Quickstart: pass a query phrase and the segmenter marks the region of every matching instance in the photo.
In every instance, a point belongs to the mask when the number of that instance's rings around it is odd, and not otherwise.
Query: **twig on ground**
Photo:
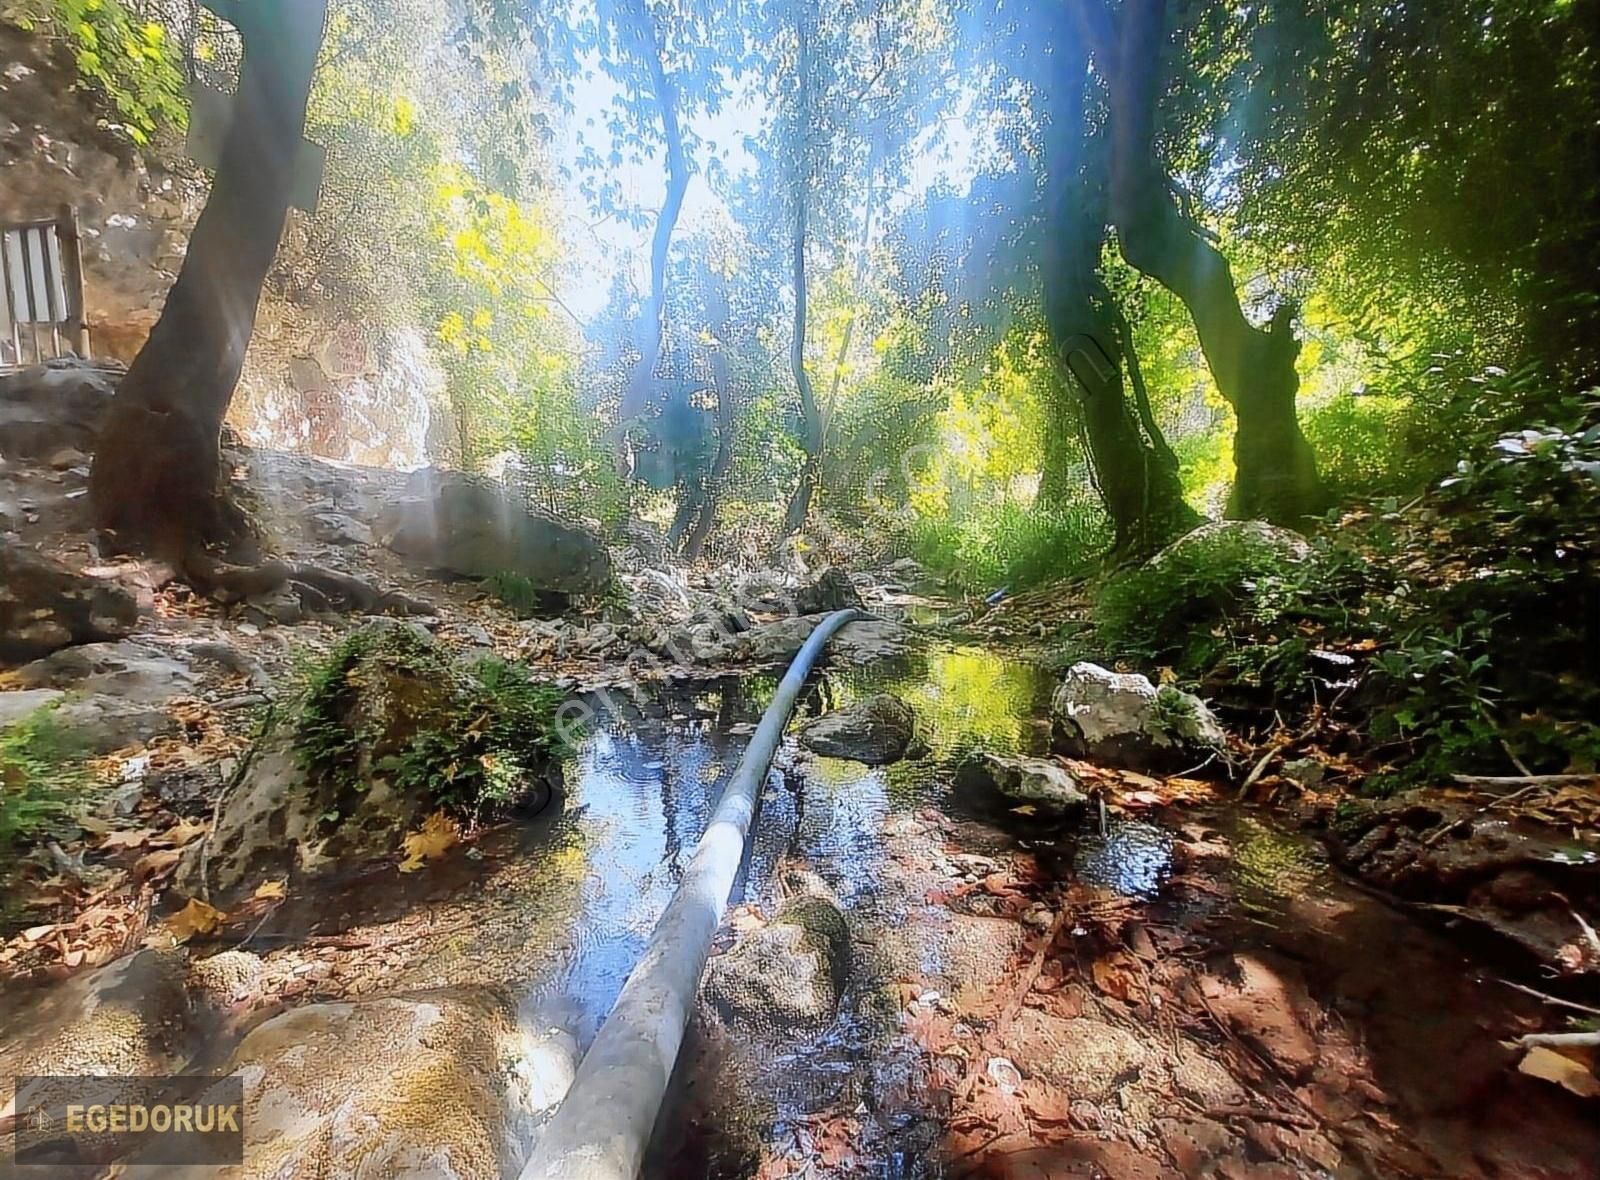
[[[1595,1008],[1541,992],[1526,986],[1505,979],[1497,979],[1496,982],[1549,1004],[1570,1009],[1589,1015],[1600,1016],[1600,1008]]]
[[[1002,1012],[996,1027],[996,1037],[1003,1042],[1010,1028],[1038,979],[1049,951],[1061,933],[1068,916],[1068,908],[1064,903],[1058,911],[1041,944],[1023,975],[1019,988]]]
[[[1503,776],[1485,776],[1458,774],[1450,776],[1456,784],[1481,788],[1554,787],[1592,783],[1600,784],[1600,774],[1559,774]]]
[[[1274,746],[1265,753],[1256,763],[1244,780],[1238,792],[1238,797],[1243,798],[1254,784],[1261,778],[1270,762],[1279,754],[1281,748]]]
[[[1525,1035],[1517,1039],[1515,1043],[1520,1047],[1581,1048],[1600,1047],[1600,1031],[1588,1031],[1571,1033],[1538,1033]]]

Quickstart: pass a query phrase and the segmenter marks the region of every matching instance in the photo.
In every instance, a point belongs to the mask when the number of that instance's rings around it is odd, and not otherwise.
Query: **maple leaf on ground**
[[[124,829],[108,832],[98,847],[101,851],[121,849],[133,849],[141,847],[152,839],[157,833],[148,827],[138,829]]]
[[[402,843],[407,858],[398,866],[401,872],[415,872],[422,868],[426,861],[439,859],[460,842],[461,830],[457,822],[442,812],[434,812],[425,819],[420,829],[404,836]]]
[[[197,935],[210,934],[218,928],[225,916],[224,912],[195,897],[180,911],[169,918],[165,924],[168,931],[177,942],[182,943]]]
[[[152,841],[153,845],[173,848],[180,848],[204,835],[209,829],[209,824],[201,821],[179,820],[181,821],[166,830]]]

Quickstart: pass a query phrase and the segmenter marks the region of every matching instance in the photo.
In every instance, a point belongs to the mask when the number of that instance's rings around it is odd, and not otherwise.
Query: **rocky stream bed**
[[[1199,699],[1084,661],[1061,668],[926,621],[954,615],[904,562],[879,570],[727,569],[687,575],[660,561],[647,534],[608,554],[584,530],[483,508],[484,488],[435,473],[409,478],[269,452],[234,452],[291,576],[268,589],[236,597],[200,595],[159,564],[105,552],[84,519],[85,457],[71,423],[109,396],[100,378],[65,369],[57,402],[0,387],[0,641],[0,732],[47,707],[87,750],[90,808],[10,868],[9,901],[25,914],[1,946],[0,1085],[26,1074],[226,1072],[246,1078],[247,1162],[213,1176],[514,1176],[643,947],[783,668],[824,611],[858,602],[875,613],[833,644],[769,777],[748,863],[712,960],[645,1173],[650,1177],[1594,1177],[1600,1152],[1593,1073],[1515,1042],[1552,1024],[1556,1006],[1585,1008],[1600,949],[1584,943],[1578,908],[1594,892],[1595,852],[1557,793],[1539,829],[1466,792],[1341,807],[1317,787],[1337,759],[1268,765]],[[476,824],[429,813],[385,779],[382,741],[423,690],[469,693],[484,659],[526,666],[588,721],[539,767],[544,793]],[[352,635],[398,636],[437,676],[383,681],[389,712],[364,717],[354,758],[380,790],[318,796],[283,727],[310,662],[357,650]],[[487,599],[475,579],[509,552],[562,602],[537,613]],[[331,603],[327,570],[392,597]],[[97,1176],[125,1165],[74,1157],[51,1174]],[[518,534],[517,546],[463,525],[487,519]],[[482,735],[481,718],[456,729],[462,748]],[[604,570],[621,590],[595,602]]]

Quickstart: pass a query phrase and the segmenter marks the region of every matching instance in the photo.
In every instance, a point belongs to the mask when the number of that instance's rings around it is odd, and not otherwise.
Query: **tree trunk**
[[[158,321],[122,381],[104,426],[90,482],[96,522],[126,541],[148,543],[179,556],[193,544],[238,539],[240,518],[226,494],[219,449],[220,429],[236,385],[252,332],[262,285],[274,259],[290,201],[312,79],[326,15],[326,0],[213,0],[208,6],[237,26],[244,45],[233,115],[207,202],[191,236],[187,254]]]
[[[729,382],[727,350],[731,334],[726,292],[719,287],[712,294],[712,343],[710,360],[713,388],[716,400],[715,413],[718,437],[717,449],[707,478],[698,516],[686,537],[682,552],[687,561],[698,561],[714,523],[720,496],[732,467],[735,423],[733,397]]]
[[[1125,0],[1119,38],[1099,0],[1078,0],[1083,27],[1108,86],[1112,138],[1111,211],[1124,260],[1177,295],[1187,307],[1218,390],[1236,412],[1235,479],[1227,515],[1294,526],[1325,510],[1331,502],[1297,418],[1298,377],[1295,366],[1298,349],[1284,308],[1265,330],[1252,325],[1243,313],[1231,269],[1225,257],[1173,199],[1171,178],[1157,162],[1154,141],[1166,0]]]
[[[808,150],[803,142],[799,147],[793,184],[793,221],[792,268],[795,302],[790,361],[800,403],[804,433],[803,442],[806,458],[796,487],[787,505],[782,532],[783,537],[791,536],[804,527],[819,479],[825,427],[805,365],[805,344],[807,301],[807,285],[805,255],[807,223]],[[809,36],[802,19],[798,27],[799,115],[796,124],[802,137],[806,135],[809,112]]]
[[[1121,373],[1125,357],[1136,363],[1123,331],[1127,324],[1099,272],[1105,225],[1101,178],[1102,154],[1086,132],[1083,107],[1087,61],[1082,51],[1063,43],[1056,45],[1050,132],[1046,144],[1047,237],[1043,260],[1046,323],[1064,376],[1079,395],[1078,408],[1097,489],[1115,530],[1113,561],[1147,555],[1198,523],[1199,517],[1184,501],[1176,467],[1152,417],[1147,438],[1130,410]]]
[[[676,88],[666,73],[656,28],[647,6],[641,2],[632,6],[632,34],[636,57],[648,68],[661,114],[666,151],[667,186],[665,199],[657,217],[652,239],[650,292],[641,319],[643,331],[640,356],[631,373],[619,410],[619,424],[625,432],[628,423],[642,414],[654,383],[664,331],[666,300],[665,286],[670,241],[683,205],[689,181],[689,168],[678,115]]]

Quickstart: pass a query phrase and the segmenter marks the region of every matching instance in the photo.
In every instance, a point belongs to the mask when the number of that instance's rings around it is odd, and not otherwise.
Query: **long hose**
[[[644,1152],[662,1103],[705,966],[743,856],[756,805],[789,718],[815,660],[836,632],[862,613],[851,608],[831,613],[815,628],[790,665],[721,798],[680,884],[659,920],[648,945],[578,1069],[564,1101],[542,1135],[518,1180],[634,1180],[641,1168]]]

